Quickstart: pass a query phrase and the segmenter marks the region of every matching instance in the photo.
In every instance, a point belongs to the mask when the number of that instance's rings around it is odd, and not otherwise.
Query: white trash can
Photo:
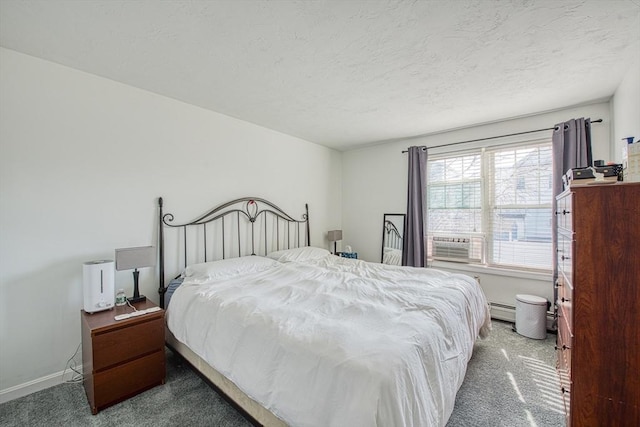
[[[516,297],[516,323],[515,328],[517,333],[526,337],[534,339],[546,339],[546,314],[548,303],[546,299],[538,296],[519,294]]]

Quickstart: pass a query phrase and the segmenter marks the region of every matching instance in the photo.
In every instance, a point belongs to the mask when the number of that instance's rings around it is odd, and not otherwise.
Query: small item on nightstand
[[[356,252],[349,251],[347,252],[338,252],[337,254],[341,257],[346,258],[357,259],[358,257],[358,253]]]
[[[126,295],[123,289],[119,289],[117,293],[116,292],[116,297],[115,301],[117,306],[122,306],[126,304]]]

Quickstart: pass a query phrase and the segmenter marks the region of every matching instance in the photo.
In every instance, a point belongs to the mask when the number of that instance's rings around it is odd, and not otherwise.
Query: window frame
[[[522,266],[495,262],[493,255],[495,240],[494,230],[495,226],[492,216],[496,207],[507,208],[507,205],[499,205],[495,203],[495,190],[493,183],[493,176],[489,176],[492,172],[490,165],[491,156],[502,150],[515,150],[526,147],[538,148],[547,147],[551,149],[552,140],[549,136],[542,138],[532,138],[513,142],[493,144],[488,143],[464,149],[440,150],[435,154],[429,155],[427,169],[427,177],[430,171],[429,162],[455,157],[480,154],[481,208],[481,231],[477,233],[469,233],[465,232],[460,234],[472,234],[483,238],[481,259],[475,261],[457,262],[464,265],[486,267],[494,269],[539,273],[551,273],[553,260],[549,259],[549,268],[531,266]],[[530,204],[515,204],[512,208],[524,209],[528,207],[538,209],[548,209],[550,214],[552,209],[552,198],[549,198],[548,203]],[[444,234],[431,229],[428,220],[425,232],[425,242],[429,242],[431,237]],[[427,254],[427,262],[448,262],[433,257],[433,249],[430,245]],[[427,181],[425,198],[427,202],[425,215],[428,219],[429,182]],[[549,178],[552,172],[551,164],[549,164]],[[543,183],[545,179],[539,179],[539,183]],[[550,247],[548,252],[552,255],[552,248]]]

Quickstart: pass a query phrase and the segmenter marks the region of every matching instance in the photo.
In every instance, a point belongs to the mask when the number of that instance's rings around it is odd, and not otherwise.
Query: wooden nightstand
[[[120,314],[134,312],[129,306],[125,305],[109,310],[90,314],[81,310],[83,369],[84,377],[84,386],[92,412],[95,416],[98,411],[165,382],[165,336],[164,310],[146,314],[124,320],[116,321],[114,317]],[[156,306],[148,300],[133,305],[140,311]]]

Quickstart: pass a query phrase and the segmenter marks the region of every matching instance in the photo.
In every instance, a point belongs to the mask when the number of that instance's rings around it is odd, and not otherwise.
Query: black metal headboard
[[[174,214],[163,212],[163,200],[161,196],[158,200],[159,216],[158,245],[159,249],[159,288],[160,306],[164,309],[165,279],[165,227],[177,229],[175,239],[179,258],[183,259],[183,267],[195,263],[249,255],[265,255],[272,251],[310,245],[310,238],[308,204],[305,204],[305,210],[301,220],[297,220],[269,201],[255,197],[244,197],[219,205],[192,221],[174,225]]]

